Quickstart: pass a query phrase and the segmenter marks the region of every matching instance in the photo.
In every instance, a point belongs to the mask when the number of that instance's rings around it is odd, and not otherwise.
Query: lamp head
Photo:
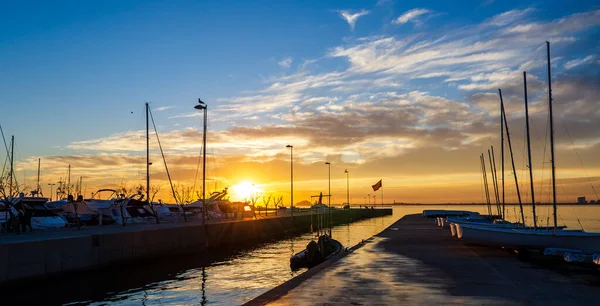
[[[349,173],[347,169],[346,168],[344,173]]]
[[[207,109],[206,108],[207,106],[205,102],[204,102],[199,98],[198,97],[198,102],[199,104],[193,107],[196,109],[201,110]]]
[[[293,146],[291,145],[286,145],[286,148],[293,148]]]
[[[325,164],[330,165],[332,163],[328,162],[325,162]]]

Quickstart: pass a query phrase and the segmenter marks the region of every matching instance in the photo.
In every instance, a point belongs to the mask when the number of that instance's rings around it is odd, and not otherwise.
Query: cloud
[[[291,57],[287,57],[278,62],[278,65],[282,68],[289,68],[291,65],[293,61]]]
[[[516,9],[505,12],[497,15],[489,19],[485,24],[495,26],[505,26],[521,20],[525,16],[534,11],[533,7],[522,10]]]
[[[154,109],[155,112],[159,112],[168,110],[173,108],[176,106],[160,106],[162,107],[158,107]]]
[[[350,27],[350,31],[354,31],[356,21],[357,21],[359,17],[364,16],[370,13],[370,11],[364,9],[358,12],[352,13],[348,10],[343,10],[337,11],[344,20],[346,20]]]
[[[569,61],[564,64],[565,69],[570,69],[583,64],[587,64],[593,62],[594,60],[594,56],[592,55],[590,55],[584,58]]]
[[[382,6],[386,4],[391,3],[394,1],[392,0],[378,0],[376,4],[376,6]]]
[[[600,25],[600,9],[597,10],[569,15],[553,21],[547,22],[535,22],[521,23],[505,29],[505,33],[508,35],[513,35],[518,38],[531,37],[547,37],[547,41],[556,42],[556,39],[565,39],[564,34],[578,31],[595,26]]]
[[[261,87],[219,98],[210,112],[212,123],[218,122],[219,129],[211,129],[208,134],[209,151],[214,155],[221,177],[237,177],[241,175],[264,177],[272,173],[283,181],[289,177],[284,164],[290,160],[284,145],[294,144],[294,155],[307,181],[315,180],[309,176],[322,168],[322,161],[326,159],[349,168],[364,177],[396,172],[415,181],[446,175],[458,180],[479,182],[478,154],[499,143],[498,88],[503,90],[515,156],[523,156],[524,116],[522,71],[527,69],[535,171],[547,165],[548,158],[545,134],[547,123],[547,101],[544,39],[551,40],[553,50],[553,85],[555,107],[557,155],[563,177],[581,166],[569,153],[574,146],[591,171],[600,173],[600,139],[597,135],[600,114],[597,110],[597,59],[584,57],[564,63],[556,59],[571,54],[594,54],[595,41],[588,31],[598,25],[596,11],[566,15],[556,19],[539,20],[530,14],[531,9],[505,11],[479,23],[448,27],[440,31],[434,28],[402,36],[382,34],[357,38],[349,37],[339,44],[325,48],[317,64],[302,65],[297,72],[265,78]],[[177,160],[180,177],[192,177],[202,137],[200,130],[180,128],[160,133],[168,159]],[[144,131],[130,131],[69,144],[68,149],[91,154],[117,154],[133,157],[145,151]],[[178,118],[201,116],[200,111],[169,117]],[[106,173],[122,172],[116,164]],[[564,69],[577,67],[577,77]],[[151,145],[153,156],[159,156],[155,145]],[[145,163],[132,158],[131,165]],[[563,125],[569,128],[570,137],[564,132]],[[163,176],[156,166],[155,177]],[[404,22],[414,22],[421,14]],[[138,171],[123,167],[134,174]],[[114,160],[126,160],[115,155]],[[99,165],[104,160],[93,161]]]
[[[406,12],[391,22],[394,24],[404,24],[408,22],[416,22],[418,19],[418,17],[424,14],[431,12],[430,10],[421,8],[415,8]]]
[[[168,117],[168,119],[188,118],[202,117],[203,115],[203,113],[198,111],[198,112],[189,113],[185,114],[176,115]]]

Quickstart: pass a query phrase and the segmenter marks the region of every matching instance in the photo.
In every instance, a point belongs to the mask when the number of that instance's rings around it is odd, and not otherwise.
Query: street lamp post
[[[348,208],[350,208],[350,204],[349,191],[349,173],[347,169],[345,169],[345,172],[347,176],[347,202]]]
[[[293,198],[293,146],[291,145],[287,145],[286,148],[290,148],[290,175],[291,193],[290,197],[291,211],[291,215],[293,219],[293,213],[294,209]]]
[[[331,218],[331,174],[331,163],[327,161],[325,164],[328,165],[328,200],[329,220],[329,235],[331,238],[331,223],[332,225]]]
[[[53,201],[53,186],[57,184],[54,183],[48,183],[48,184],[50,187],[51,188],[50,195],[51,196],[50,201]]]
[[[203,208],[203,215],[202,222],[204,226],[205,221],[207,214],[207,208],[205,194],[206,170],[206,144],[207,122],[207,105],[198,97],[198,105],[193,107],[198,110],[203,110],[204,114],[203,115],[203,168],[202,198]]]
[[[368,197],[368,204],[370,207],[370,195],[369,193],[367,199]]]

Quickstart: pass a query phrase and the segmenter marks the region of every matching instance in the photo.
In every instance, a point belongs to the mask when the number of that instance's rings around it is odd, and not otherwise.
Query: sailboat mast
[[[67,185],[68,195],[66,196],[71,195],[71,189],[70,191],[71,186],[70,181],[71,183],[71,166],[69,163],[68,168],[68,178]]]
[[[147,102],[145,103],[146,119],[146,198],[148,202],[149,205],[151,205],[150,194],[150,163],[149,159],[150,155],[149,150],[149,103]]]
[[[38,165],[37,180],[37,184],[36,189],[38,197],[39,196],[40,188],[41,190],[40,185],[40,172],[41,158],[38,158]]]
[[[511,159],[513,173],[515,181],[517,196],[519,204],[521,217],[524,226],[525,222],[523,208],[518,181],[516,170],[514,160],[512,148],[510,136],[509,129],[504,108],[502,110],[504,123],[505,125],[507,137]],[[500,98],[502,102],[502,96],[501,91],[499,88]],[[503,102],[502,105],[503,107]]]
[[[504,220],[505,216],[505,186],[504,165],[504,125],[503,118],[504,110],[503,101],[500,93],[501,100],[500,123],[501,123],[500,128],[501,126],[501,165],[502,177],[501,175],[502,183],[502,213],[501,215]]]
[[[557,207],[556,196],[555,173],[555,165],[554,142],[553,115],[552,98],[551,80],[550,47],[550,43],[546,40],[547,50],[547,59],[548,81],[548,88],[549,110],[550,135],[551,155],[552,179],[553,207],[553,214],[554,228],[553,232],[556,234],[557,228]]]
[[[484,154],[482,153],[480,156],[481,165],[484,184],[486,196],[486,200],[488,209],[488,214],[491,215],[491,208],[489,192],[489,187],[488,185],[486,171],[484,158]]]
[[[9,185],[10,183],[9,192],[9,196],[12,197],[13,197],[13,186],[14,166],[14,136],[15,135],[11,136],[11,148],[10,167],[10,174]]]
[[[499,189],[498,182],[496,165],[495,160],[495,156],[493,148],[493,146],[491,146],[491,154],[490,161],[492,165],[491,167],[492,169],[493,178],[495,190],[496,206],[498,213],[498,214],[501,218],[501,211],[499,193]],[[488,152],[489,154],[489,149]]]
[[[533,215],[534,229],[538,228],[537,227],[537,221],[535,201],[535,197],[533,177],[532,163],[531,156],[530,133],[528,107],[527,83],[526,73],[524,70],[523,74],[524,80],[524,91],[525,113],[526,121],[527,139],[528,161],[529,174],[530,178],[531,199],[532,203],[532,211]]]

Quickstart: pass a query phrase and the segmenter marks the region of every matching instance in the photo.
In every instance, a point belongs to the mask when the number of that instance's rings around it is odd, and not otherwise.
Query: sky
[[[258,194],[281,196],[286,206],[290,202],[290,150],[285,145],[293,145],[295,203],[328,191],[330,161],[332,203],[345,203],[348,185],[351,204],[365,203],[368,195],[381,202],[381,191],[373,192],[370,186],[382,179],[384,202],[455,203],[482,202],[483,188],[479,155],[484,152],[489,173],[488,149],[493,145],[499,177],[501,167],[498,87],[503,92],[518,181],[525,203],[530,196],[526,151],[523,88],[523,71],[527,71],[532,156],[536,201],[550,201],[546,40],[551,43],[552,83],[555,125],[557,184],[559,201],[573,202],[578,195],[597,200],[600,177],[599,96],[600,90],[600,5],[592,1],[463,1],[459,4],[445,1],[129,1],[22,1],[5,4],[0,16],[0,123],[7,141],[14,135],[17,176],[22,185],[35,189],[38,159],[41,159],[41,185],[47,196],[51,184],[65,179],[70,164],[73,181],[82,178],[86,197],[97,188],[124,186],[132,187],[145,182],[145,102],[149,103],[172,179],[181,188],[200,188],[198,163],[202,142],[202,114],[193,108],[199,97],[208,105],[207,192],[230,186],[232,200],[243,200],[250,185]],[[160,189],[158,197],[172,202],[167,176],[153,130],[151,135],[151,184]],[[504,182],[508,201],[516,201],[516,190],[506,142]]]

